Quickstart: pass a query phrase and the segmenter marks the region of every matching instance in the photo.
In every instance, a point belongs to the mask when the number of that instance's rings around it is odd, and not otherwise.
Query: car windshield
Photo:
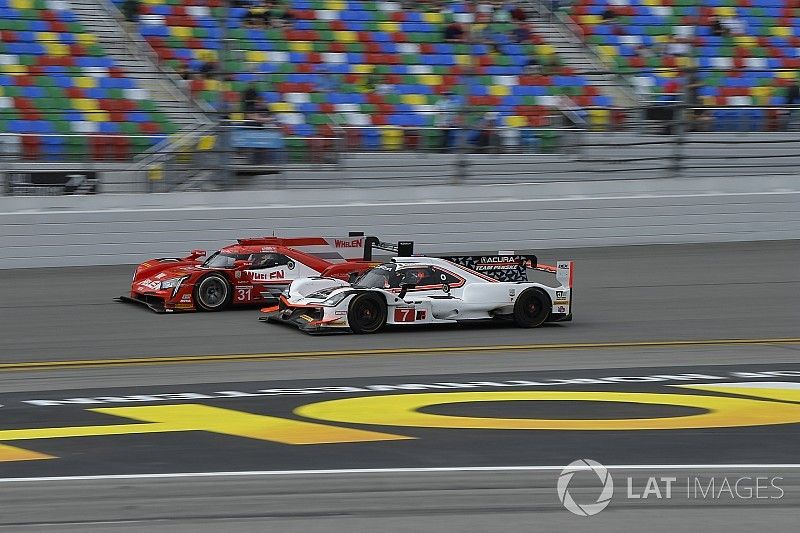
[[[224,253],[218,251],[212,255],[201,265],[208,268],[228,268],[233,267],[236,260],[247,260],[250,254],[240,254]]]
[[[353,286],[357,288],[389,288],[395,280],[396,275],[396,269],[397,265],[393,264],[385,264],[374,268],[365,273]]]

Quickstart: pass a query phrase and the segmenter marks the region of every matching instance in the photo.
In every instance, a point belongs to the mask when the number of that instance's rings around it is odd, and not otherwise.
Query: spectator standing
[[[800,111],[796,106],[800,105],[800,81],[796,79],[787,87],[785,104],[790,107],[787,114],[787,130],[795,130],[796,119]]]
[[[498,146],[497,137],[498,118],[499,116],[497,112],[486,112],[476,126],[477,134],[475,140],[480,152],[494,152]]]
[[[242,112],[246,115],[255,112],[257,105],[260,100],[260,97],[255,83],[250,82],[242,94],[241,102],[242,104]]]
[[[511,32],[511,37],[514,42],[519,44],[523,44],[529,42],[531,38],[531,33],[526,23],[522,22],[518,22]]]
[[[122,12],[126,22],[126,29],[130,32],[134,32],[136,28],[136,24],[139,20],[140,8],[140,0],[125,0],[122,6]]]
[[[450,151],[454,146],[457,133],[457,121],[458,103],[454,94],[450,91],[446,91],[436,105],[436,116],[435,123],[440,132],[440,149],[443,151]]]
[[[443,33],[444,39],[447,42],[454,43],[458,43],[463,42],[465,32],[463,28],[458,22],[453,22],[446,26]]]

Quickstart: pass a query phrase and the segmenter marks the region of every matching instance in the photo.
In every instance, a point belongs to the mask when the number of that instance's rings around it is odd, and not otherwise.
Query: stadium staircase
[[[554,47],[556,53],[561,59],[564,65],[589,77],[592,84],[598,87],[603,94],[611,98],[614,106],[634,106],[640,103],[635,91],[628,81],[612,72],[608,65],[591,49],[575,31],[577,28],[571,20],[554,12],[547,8],[542,0],[528,0],[525,4],[531,17],[535,33],[542,37],[544,42]]]
[[[87,31],[97,36],[98,42],[127,76],[138,81],[138,86],[148,92],[149,98],[175,124],[184,130],[213,123],[204,112],[213,110],[208,106],[202,107],[180,88],[178,75],[165,71],[160,67],[153,51],[138,35],[127,33],[121,24],[124,20],[121,14],[109,0],[66,0],[72,11]]]

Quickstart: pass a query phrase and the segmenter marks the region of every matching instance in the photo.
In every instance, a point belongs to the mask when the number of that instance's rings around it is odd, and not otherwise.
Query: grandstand
[[[736,123],[750,130],[765,130],[768,123],[777,123],[777,109],[737,108],[743,106],[780,106],[786,103],[786,87],[795,80],[800,63],[797,50],[800,45],[800,9],[794,0],[648,0],[643,2],[628,0],[576,0],[569,12],[584,38],[613,68],[629,76],[645,99],[661,101],[678,100],[687,81],[682,74],[688,68],[697,68],[700,87],[696,104],[721,108],[713,111],[713,129],[726,130]]]
[[[785,128],[785,92],[800,65],[797,9],[791,0],[576,0],[553,19],[543,2],[522,2],[523,10],[462,1],[444,3],[344,0],[290,0],[274,5],[270,22],[259,22],[269,10],[257,1],[191,0],[140,0],[137,24],[123,28],[123,0],[0,0],[0,142],[5,153],[31,162],[101,160],[128,161],[146,152],[210,150],[223,145],[210,138],[210,125],[224,115],[234,127],[244,125],[243,94],[253,86],[273,117],[292,161],[323,160],[316,156],[323,150],[410,150],[442,148],[445,132],[440,121],[443,97],[452,100],[457,118],[446,126],[465,133],[457,143],[474,142],[478,128],[494,128],[504,151],[554,152],[564,130],[604,130],[636,127],[640,106],[681,100],[688,83],[687,69],[697,67],[697,106],[708,106],[704,128],[722,131],[760,131]],[[187,107],[202,116],[202,129],[165,104],[152,79],[177,91]],[[146,165],[160,161],[148,155]]]
[[[166,64],[179,71],[198,72],[203,63],[220,59],[224,34],[232,42],[231,59],[224,64],[232,79],[194,77],[189,83],[194,94],[210,103],[236,109],[247,82],[257,82],[262,96],[281,120],[286,134],[300,137],[333,136],[335,124],[359,129],[351,143],[365,148],[393,148],[402,143],[400,128],[429,128],[435,125],[435,105],[443,93],[454,91],[476,119],[487,111],[498,112],[501,126],[511,128],[544,127],[563,96],[568,96],[576,107],[608,108],[614,104],[612,98],[572,68],[561,66],[555,49],[535,33],[519,44],[510,37],[516,25],[510,21],[487,24],[465,2],[453,2],[447,12],[403,8],[395,2],[324,0],[290,0],[286,5],[294,20],[280,27],[247,27],[247,7],[225,9],[220,2],[197,0],[178,3],[168,0],[148,0],[143,7],[139,30]],[[472,42],[445,42],[444,31],[450,23],[473,25],[473,34],[488,28],[498,46]],[[532,57],[549,68],[530,74],[525,66]],[[218,24],[221,19],[230,21],[227,29]],[[428,138],[428,147],[436,143]]]
[[[85,30],[68,3],[62,0],[0,0],[0,132],[23,135],[8,137],[7,142],[17,143],[24,159],[59,161],[67,159],[84,159],[88,155],[97,159],[125,159],[156,144],[177,130],[176,125],[162,112],[136,80],[123,71],[98,43],[96,35]]]

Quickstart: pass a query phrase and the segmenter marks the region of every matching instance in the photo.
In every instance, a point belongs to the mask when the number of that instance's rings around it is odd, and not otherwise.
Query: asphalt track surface
[[[190,403],[248,414],[309,421],[295,410],[311,403],[398,394],[394,392],[218,397],[182,401],[166,396],[136,401],[107,399],[122,396],[264,390],[384,384],[569,380],[600,380],[551,386],[523,385],[513,391],[682,394],[675,381],[603,381],[609,377],[703,373],[702,382],[797,382],[800,366],[799,246],[794,242],[718,245],[639,247],[542,253],[542,260],[576,259],[576,321],[531,331],[493,326],[400,330],[369,336],[308,337],[288,328],[256,322],[257,310],[165,316],[109,301],[124,290],[131,270],[118,267],[0,271],[2,328],[0,364],[177,356],[334,352],[328,355],[137,365],[82,367],[0,368],[0,445],[53,458],[38,460],[12,458],[0,463],[0,531],[242,531],[477,531],[680,531],[700,528],[712,532],[795,530],[800,503],[800,470],[796,466],[799,423],[636,431],[499,430],[397,426],[326,420],[322,423],[407,437],[398,440],[296,445],[207,430],[176,431],[78,437],[10,439],[4,431],[148,423],[93,409],[155,407]],[[422,408],[422,412],[452,416],[584,419],[688,416],[699,412],[694,407],[629,403],[621,396],[611,402],[523,401],[467,402]],[[641,490],[650,475],[701,478],[781,477],[782,498],[692,498],[678,492],[671,500],[626,498],[626,476]],[[613,465],[639,465],[640,469],[614,468],[615,495],[609,508],[591,519],[572,515],[562,508],[554,489],[561,466],[583,456]],[[595,500],[598,479],[575,477],[571,490],[584,501]],[[400,390],[406,396],[430,393],[505,392],[510,388],[489,385],[453,390]],[[28,401],[77,398],[91,398],[94,403],[37,406]],[[183,472],[252,472],[250,476],[184,477]],[[773,402],[770,413],[792,413],[796,400]],[[547,468],[521,471],[503,469],[521,464]],[[348,410],[353,413],[389,413],[377,408]],[[612,343],[616,346],[596,348],[576,344]],[[742,344],[704,342],[742,338]],[[455,470],[407,471],[416,467]],[[79,477],[31,480],[43,476]],[[693,465],[678,470],[663,465]],[[732,395],[705,391],[704,396]],[[146,477],[175,473],[175,477]]]
[[[306,336],[284,326],[258,323],[258,310],[245,309],[214,313],[156,315],[144,308],[111,301],[128,290],[132,267],[115,267],[9,270],[0,272],[2,326],[7,333],[0,337],[0,363],[14,362],[178,355],[203,355],[366,350],[376,349],[620,342],[625,341],[670,341],[687,339],[776,338],[800,337],[800,306],[796,300],[800,290],[800,247],[796,241],[683,246],[651,246],[542,252],[539,260],[576,259],[574,321],[526,331],[507,326],[431,327],[413,330],[397,329],[374,336]]]

